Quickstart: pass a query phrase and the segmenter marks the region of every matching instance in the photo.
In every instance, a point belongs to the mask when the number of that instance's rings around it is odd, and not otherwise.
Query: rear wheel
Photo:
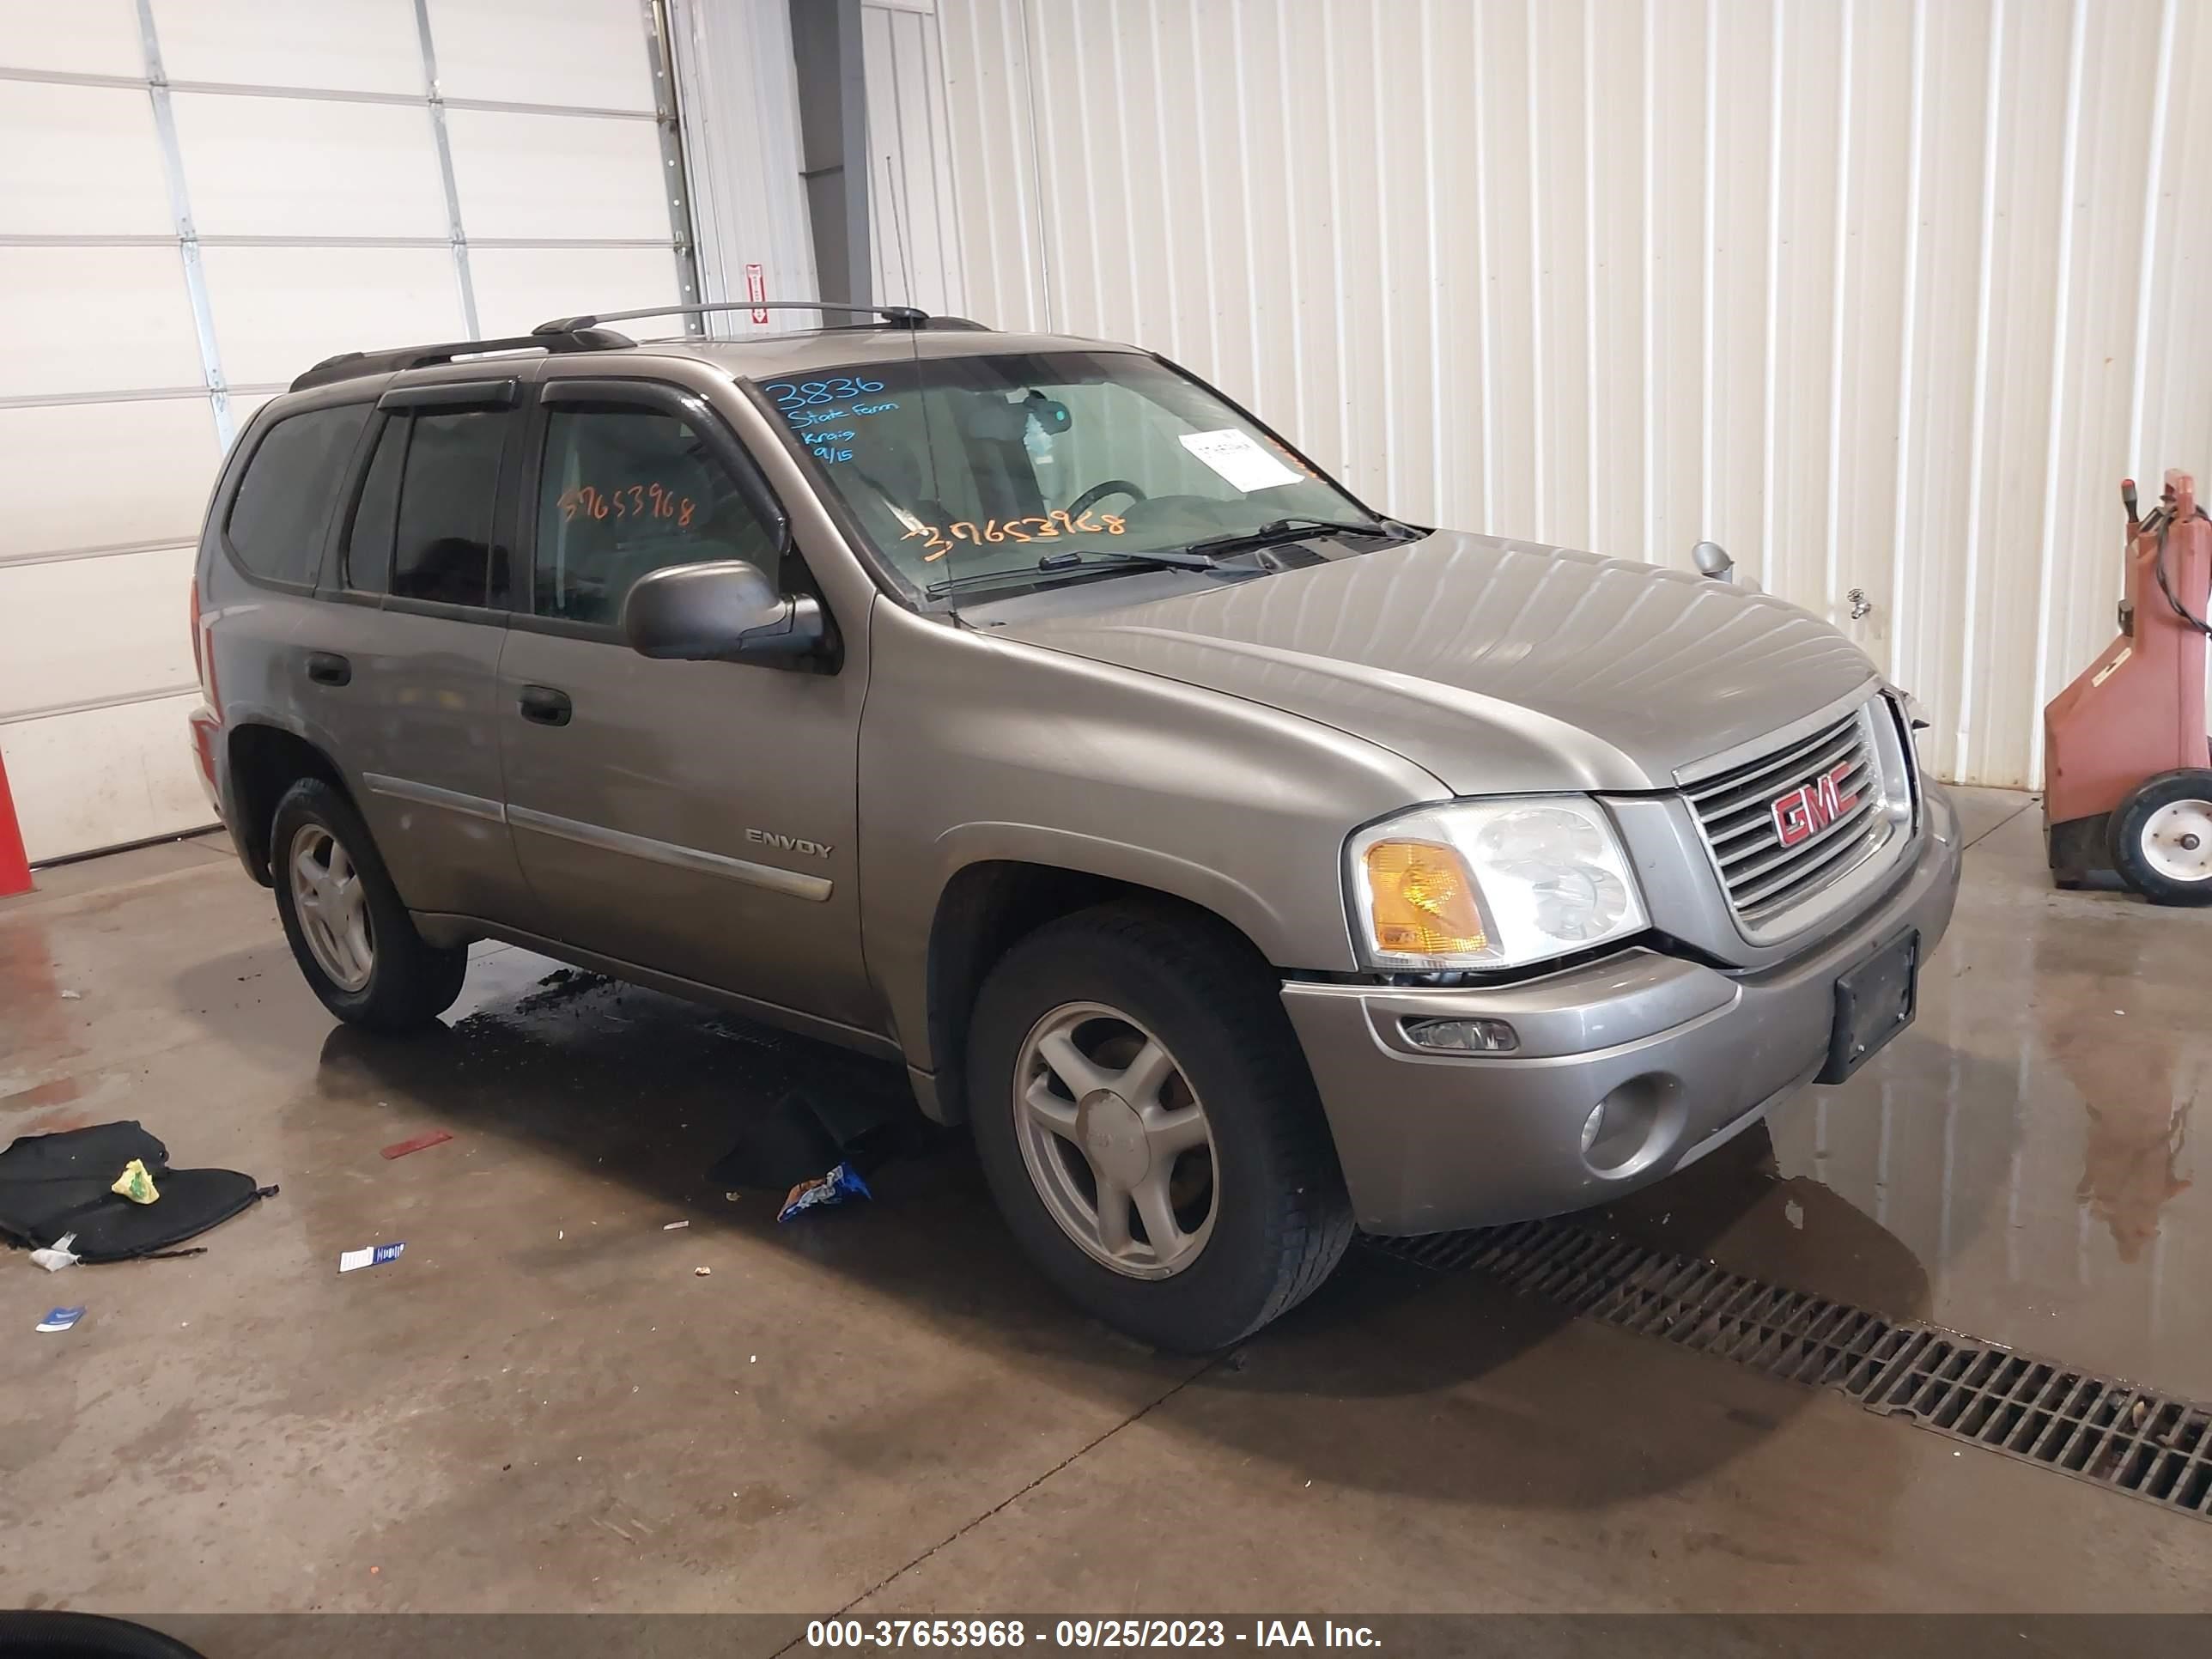
[[[1054,921],[1022,941],[994,969],[977,1001],[969,1045],[969,1109],[980,1155],[1002,1214],[1030,1255],[1066,1294],[1105,1322],[1163,1347],[1199,1352],[1230,1344],[1296,1305],[1328,1278],[1352,1236],[1350,1208],[1322,1109],[1273,981],[1243,944],[1218,924],[1133,902],[1110,905]]]
[[[2155,903],[2197,907],[2212,902],[2212,769],[2180,769],[2148,778],[2125,797],[2109,821],[2111,863],[2130,886]]]
[[[270,831],[271,871],[280,916],[293,953],[311,988],[331,1012],[349,1024],[393,1033],[419,1028],[448,1008],[459,995],[466,970],[465,947],[434,948],[422,939],[389,877],[358,813],[342,793],[318,778],[295,783],[278,803]]]

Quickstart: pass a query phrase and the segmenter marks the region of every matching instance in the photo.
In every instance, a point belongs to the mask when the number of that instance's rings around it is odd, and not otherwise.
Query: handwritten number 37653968
[[[1125,533],[1125,522],[1119,515],[1086,512],[1072,517],[1065,509],[1055,509],[1047,514],[1002,520],[990,519],[980,526],[971,521],[957,521],[949,527],[951,540],[943,527],[915,521],[900,539],[925,538],[924,562],[934,562],[951,551],[956,540],[965,540],[977,544],[1050,539],[1065,535],[1105,533],[1116,536]]]

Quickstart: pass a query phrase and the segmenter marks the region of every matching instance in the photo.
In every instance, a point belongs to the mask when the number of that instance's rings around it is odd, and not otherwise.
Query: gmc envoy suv
[[[1600,1204],[1698,1159],[1807,1083],[1836,1084],[1913,1017],[1917,976],[1951,915],[1960,860],[1953,810],[1917,769],[1904,699],[1837,630],[1778,599],[1694,574],[1382,516],[1222,394],[1152,353],[1092,340],[1007,333],[892,307],[858,324],[726,341],[633,342],[593,316],[559,319],[526,337],[332,358],[256,413],[215,488],[193,581],[198,765],[247,870],[273,892],[301,972],[337,1018],[382,1031],[429,1023],[457,998],[471,941],[489,937],[904,1063],[922,1112],[970,1129],[1006,1224],[1060,1290],[1103,1321],[1160,1345],[1199,1351],[1235,1341],[1314,1291],[1357,1230],[1409,1236]]]

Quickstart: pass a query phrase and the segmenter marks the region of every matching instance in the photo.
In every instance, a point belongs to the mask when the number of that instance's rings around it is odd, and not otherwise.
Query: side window
[[[412,415],[398,496],[389,587],[391,596],[478,606],[505,602],[506,571],[495,568],[491,540],[500,462],[511,416],[505,411],[472,410]]]
[[[533,551],[534,610],[539,615],[606,624],[617,623],[629,586],[647,573],[669,566],[732,558],[760,565],[773,581],[779,579],[777,537],[739,493],[732,477],[689,423],[676,416],[631,405],[562,405],[549,411]]]
[[[387,415],[380,428],[341,549],[344,586],[354,591],[478,606],[507,603],[506,553],[490,545],[501,455],[511,416],[502,410]]]
[[[345,471],[370,411],[368,404],[356,404],[309,411],[280,419],[258,444],[229,508],[224,529],[232,550],[250,573],[271,580],[311,584],[316,578],[324,532]]]
[[[342,582],[349,590],[380,594],[388,591],[398,513],[401,471],[404,461],[410,422],[404,416],[390,416],[383,420],[342,550]]]

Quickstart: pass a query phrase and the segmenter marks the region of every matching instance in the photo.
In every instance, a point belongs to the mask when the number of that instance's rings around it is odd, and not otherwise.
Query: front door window
[[[678,416],[640,407],[611,404],[599,407],[564,405],[549,413],[538,507],[533,569],[535,614],[605,625],[617,624],[629,587],[647,573],[671,566],[734,559],[752,562],[779,581],[778,536],[744,496],[691,423]]]

